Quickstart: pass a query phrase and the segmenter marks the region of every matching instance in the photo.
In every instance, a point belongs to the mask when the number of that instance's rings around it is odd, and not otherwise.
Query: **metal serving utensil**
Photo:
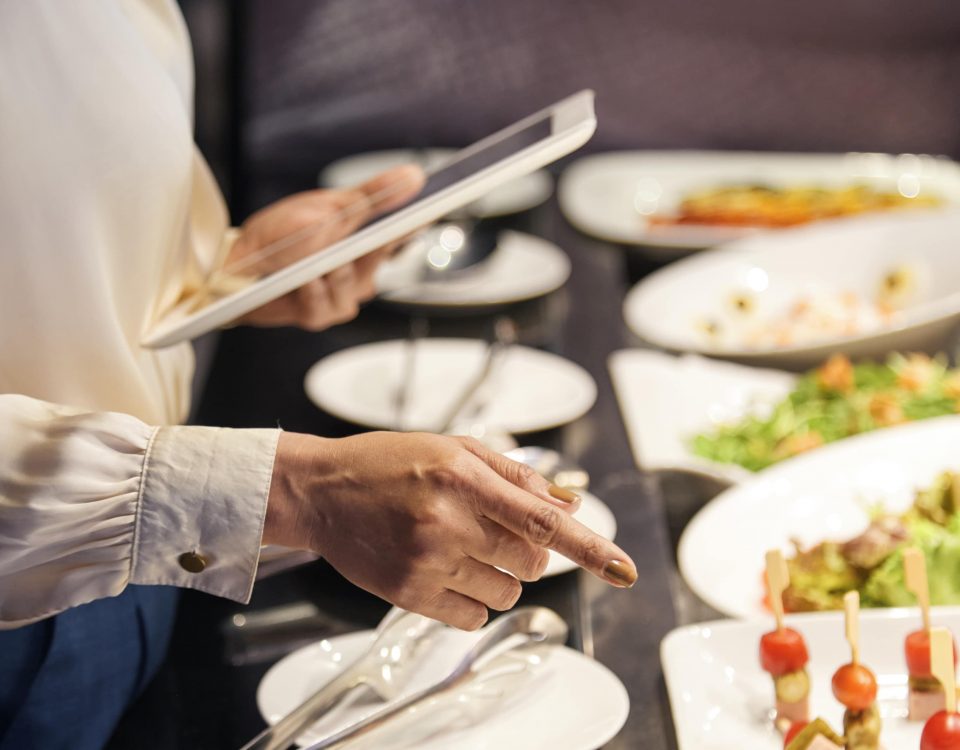
[[[453,406],[447,413],[441,426],[435,431],[442,434],[450,431],[457,423],[476,418],[483,411],[490,399],[490,393],[482,398],[475,398],[488,381],[495,368],[508,349],[517,342],[517,327],[514,321],[505,315],[496,320],[494,327],[494,340],[489,343],[479,372],[463,391]],[[471,407],[465,411],[467,406]]]
[[[287,748],[295,739],[326,713],[358,688],[365,687],[384,700],[389,700],[397,696],[411,676],[411,668],[430,641],[430,636],[443,625],[438,621],[394,607],[386,615],[377,628],[375,640],[367,650],[342,672],[274,725],[266,729],[245,745],[240,750],[278,750]]]
[[[515,653],[529,649],[541,649],[548,645],[561,645],[566,641],[568,630],[566,623],[553,611],[544,607],[522,607],[502,616],[493,623],[447,677],[437,683],[371,715],[310,746],[305,750],[328,750],[370,733],[419,704],[467,684],[481,675],[487,666],[498,670],[504,669],[504,661],[498,659],[508,652]]]

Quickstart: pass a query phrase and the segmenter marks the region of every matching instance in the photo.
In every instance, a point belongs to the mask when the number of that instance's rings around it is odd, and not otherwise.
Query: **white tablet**
[[[160,348],[193,338],[223,325],[335,269],[408,234],[479,198],[495,187],[543,167],[582,146],[592,135],[596,126],[592,91],[584,90],[458,152],[438,168],[429,172],[425,187],[415,199],[406,205],[378,218],[348,237],[242,286],[232,293],[207,299],[207,295],[184,301],[142,335],[142,345],[151,348]],[[296,233],[298,241],[302,239],[302,230]],[[284,245],[284,239],[272,245]],[[315,225],[310,231],[321,231]],[[349,205],[341,211],[349,212]]]

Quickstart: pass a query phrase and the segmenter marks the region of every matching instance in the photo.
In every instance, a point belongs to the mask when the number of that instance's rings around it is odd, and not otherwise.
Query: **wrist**
[[[315,549],[315,540],[310,532],[313,525],[312,516],[311,487],[321,471],[318,460],[332,440],[311,435],[292,432],[280,432],[265,515],[262,544],[280,544],[292,548]]]

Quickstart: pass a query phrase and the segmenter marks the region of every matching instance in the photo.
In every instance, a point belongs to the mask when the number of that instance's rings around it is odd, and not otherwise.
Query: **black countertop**
[[[586,651],[613,670],[627,687],[632,707],[625,728],[605,748],[658,750],[676,747],[659,659],[659,642],[675,625],[702,619],[711,614],[680,583],[673,558],[676,537],[686,520],[715,488],[697,487],[688,478],[644,475],[635,468],[607,369],[607,358],[614,350],[637,344],[623,322],[620,305],[631,282],[652,268],[634,252],[586,238],[567,226],[553,201],[506,224],[553,240],[570,255],[574,271],[566,288],[543,299],[512,306],[507,311],[519,324],[521,342],[560,354],[587,368],[598,384],[598,400],[588,415],[563,428],[524,437],[522,443],[555,447],[580,463],[591,474],[591,490],[609,505],[618,519],[618,542],[636,561],[640,582],[631,590],[615,590],[578,571],[527,586],[521,603],[545,604],[557,610],[571,625],[571,645]],[[285,652],[313,639],[374,626],[388,606],[351,585],[320,561],[258,582],[251,602],[247,607],[194,592],[184,592],[169,657],[160,674],[119,727],[110,748],[238,748],[264,726],[254,703],[257,684],[269,666]],[[236,427],[270,426],[337,437],[358,430],[321,412],[307,400],[302,387],[304,373],[322,356],[351,345],[406,336],[410,320],[402,311],[373,304],[351,323],[316,335],[294,330],[231,329],[222,334],[195,422]],[[253,650],[236,638],[231,619],[298,602],[318,612],[311,622]],[[430,335],[488,337],[493,314],[432,318]]]

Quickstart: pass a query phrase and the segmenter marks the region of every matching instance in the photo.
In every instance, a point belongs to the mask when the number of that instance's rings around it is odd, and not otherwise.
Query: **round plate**
[[[694,592],[714,609],[733,617],[770,617],[762,604],[762,575],[766,550],[779,547],[786,553],[792,550],[792,538],[807,546],[828,539],[842,540],[856,535],[868,526],[870,505],[878,503],[890,511],[901,512],[912,504],[915,491],[928,485],[941,471],[960,469],[960,416],[948,416],[886,429],[842,440],[776,465],[717,496],[692,519],[681,538],[677,555],[681,573]]]
[[[390,168],[410,163],[420,163],[429,169],[439,166],[451,156],[456,153],[456,149],[425,149],[421,150],[400,149],[364,153],[337,160],[322,171],[318,181],[324,187],[348,187],[361,183]],[[468,206],[464,211],[476,218],[489,218],[527,211],[545,202],[551,195],[553,188],[552,176],[544,170],[539,170],[495,189]]]
[[[646,277],[631,290],[622,307],[628,326],[640,337],[660,347],[675,351],[690,351],[757,364],[795,368],[815,366],[839,350],[854,358],[880,357],[891,351],[936,351],[945,347],[960,314],[960,266],[956,262],[956,238],[960,232],[960,211],[915,211],[838,220],[751,237],[707,253],[681,260]],[[783,320],[800,299],[814,299],[837,307],[849,291],[862,301],[877,300],[886,278],[895,271],[904,277],[903,289],[898,297],[896,318],[888,321],[876,320],[849,334],[837,333],[776,346],[766,343],[752,347],[744,339],[765,320]],[[707,324],[716,330],[708,334]]]
[[[908,177],[920,190],[941,196],[947,203],[960,204],[960,166],[944,157],[850,153],[844,154],[807,154],[706,151],[626,151],[592,155],[578,160],[563,173],[558,189],[560,208],[569,221],[582,232],[611,242],[652,248],[666,260],[756,232],[753,228],[700,225],[651,225],[647,217],[653,213],[671,213],[689,192],[730,184],[763,183],[776,185],[865,183],[886,188],[896,188],[899,178]]]
[[[567,255],[557,246],[545,240],[525,233],[506,231],[499,234],[497,248],[492,255],[474,268],[453,274],[451,278],[440,281],[414,281],[423,264],[422,255],[414,253],[398,255],[395,259],[381,267],[377,279],[381,299],[404,305],[432,308],[479,308],[509,304],[543,296],[563,286],[570,274],[571,266]]]
[[[490,374],[487,385],[492,394],[476,421],[516,434],[557,427],[577,419],[590,409],[596,399],[596,384],[583,368],[559,356],[522,346],[513,346],[505,352]],[[305,376],[305,387],[308,397],[322,409],[345,420],[377,429],[396,429],[395,401],[410,350],[408,341],[394,340],[358,346],[333,354],[314,365]],[[427,338],[414,343],[413,380],[409,387],[402,429],[428,431],[437,430],[480,372],[487,352],[487,344],[482,340]]]
[[[371,736],[370,744],[361,744],[381,750],[449,750],[488,750],[492,748],[549,748],[553,750],[591,750],[606,743],[622,728],[629,712],[629,698],[620,680],[604,666],[567,647],[554,647],[523,688],[502,695],[479,717],[456,723],[448,720],[429,733],[430,713],[419,718],[415,727],[388,725]],[[285,657],[267,672],[257,690],[257,705],[264,719],[272,725],[340,672],[343,666],[358,657],[373,640],[373,631],[364,631],[311,644]],[[443,678],[483,632],[469,633],[447,629],[440,634],[420,668],[413,674],[404,694],[410,694]],[[360,701],[326,718],[298,739],[301,745],[314,742],[382,707],[382,703]]]
[[[577,521],[604,538],[612,541],[615,537],[617,528],[616,519],[613,513],[605,503],[595,496],[583,490],[577,490],[582,499],[581,506],[574,517]],[[567,558],[551,550],[548,565],[542,577],[549,577],[575,570],[578,566]]]

